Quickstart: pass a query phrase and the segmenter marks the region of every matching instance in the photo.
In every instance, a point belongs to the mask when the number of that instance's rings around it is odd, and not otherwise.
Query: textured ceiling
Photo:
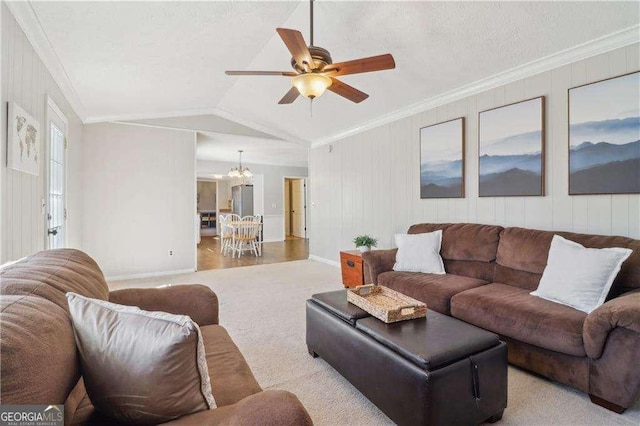
[[[229,134],[257,138],[280,139],[274,136],[223,118],[212,114],[203,114],[194,116],[168,117],[149,119],[130,120],[131,123],[135,123],[169,128],[191,130],[202,132],[210,132],[224,134]]]
[[[242,163],[275,165],[301,167],[307,167],[308,161],[308,149],[297,144],[280,140],[255,138],[242,136],[213,134],[199,131],[197,141],[197,160],[211,160],[237,162],[239,158],[238,149],[244,150]]]
[[[158,117],[178,111],[209,108],[223,111],[232,117],[308,141],[324,138],[398,109],[537,59],[638,24],[640,15],[638,2],[366,2],[334,2],[316,1],[315,44],[329,49],[335,62],[390,52],[395,56],[396,70],[342,77],[344,81],[369,94],[370,98],[357,105],[330,93],[314,101],[312,118],[308,100],[301,98],[291,105],[281,106],[276,104],[291,85],[285,77],[230,77],[223,74],[228,69],[289,70],[290,55],[274,31],[277,26],[300,29],[308,42],[308,2],[181,2],[145,3],[33,2],[33,7],[52,46],[68,74],[90,117],[141,115]]]
[[[31,3],[53,48],[64,66],[86,109],[89,116],[110,116],[134,113],[154,114],[159,112],[214,107],[235,81],[224,76],[224,70],[230,66],[244,67],[259,53],[274,31],[274,23],[283,22],[299,5],[290,1],[257,5],[251,2],[36,2]]]

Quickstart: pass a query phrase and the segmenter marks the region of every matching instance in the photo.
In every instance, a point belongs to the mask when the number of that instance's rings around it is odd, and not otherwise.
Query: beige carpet
[[[110,284],[112,288],[134,287],[149,287],[172,283],[199,283],[208,285],[218,294],[220,301],[220,319],[244,354],[258,381],[266,389],[283,389],[295,393],[306,407],[317,425],[374,425],[393,424],[390,420],[320,358],[312,359],[307,352],[305,342],[305,302],[313,293],[340,289],[340,269],[313,261],[304,260],[293,262],[208,271],[178,276],[115,282]],[[640,425],[640,403],[620,416],[591,403],[586,395],[567,387],[510,367],[509,373],[508,406],[500,425],[607,425],[611,424]]]

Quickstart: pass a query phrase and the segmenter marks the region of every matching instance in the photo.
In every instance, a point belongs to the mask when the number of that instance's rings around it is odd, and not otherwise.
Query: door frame
[[[286,241],[286,220],[285,216],[286,212],[284,211],[285,203],[285,198],[286,180],[288,179],[292,180],[301,179],[305,181],[305,210],[304,214],[305,230],[305,239],[309,239],[309,231],[308,226],[309,222],[308,211],[308,192],[309,188],[308,186],[309,176],[283,176],[282,181],[281,193],[282,197],[282,212],[283,210],[282,219],[282,241]]]
[[[45,134],[46,138],[45,142],[44,193],[44,203],[43,207],[44,211],[43,217],[44,221],[44,248],[48,250],[49,239],[48,232],[48,219],[47,215],[49,210],[50,166],[51,157],[50,148],[50,140],[51,134],[49,109],[53,110],[62,120],[64,124],[63,130],[65,139],[64,158],[64,204],[63,208],[65,213],[64,223],[63,246],[66,246],[68,228],[66,214],[67,210],[68,188],[68,154],[67,150],[69,125],[67,116],[58,106],[50,96],[46,93],[45,98]]]

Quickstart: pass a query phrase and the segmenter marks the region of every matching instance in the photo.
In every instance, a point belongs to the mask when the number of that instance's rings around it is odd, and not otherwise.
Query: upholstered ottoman
[[[450,317],[429,310],[426,318],[386,324],[346,301],[346,289],[314,295],[307,302],[306,312],[307,322],[306,339],[309,352],[314,357],[320,356],[340,373],[392,420],[401,425],[468,425],[500,420],[507,403],[507,348],[497,335]]]

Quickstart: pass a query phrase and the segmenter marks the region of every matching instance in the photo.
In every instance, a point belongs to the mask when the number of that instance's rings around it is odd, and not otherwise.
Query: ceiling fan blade
[[[307,46],[301,33],[297,30],[281,28],[277,28],[276,30],[282,39],[284,43],[292,55],[296,62],[301,68],[306,69],[303,63],[307,63],[312,70],[315,66],[315,63],[312,58]]]
[[[297,98],[299,96],[299,92],[297,88],[292,86],[291,88],[278,103],[281,104],[290,104],[294,102]]]
[[[323,72],[335,71],[331,76],[337,76],[370,72],[396,68],[395,67],[395,62],[393,57],[390,53],[381,55],[353,60],[344,62],[331,64],[324,68]]]
[[[331,78],[333,84],[327,89],[353,102],[358,103],[362,102],[369,97],[369,95],[356,89],[353,87],[334,78]]]
[[[295,76],[298,74],[294,72],[274,71],[226,71],[225,74],[228,75],[239,75],[237,76],[246,75],[250,75],[271,76]]]

